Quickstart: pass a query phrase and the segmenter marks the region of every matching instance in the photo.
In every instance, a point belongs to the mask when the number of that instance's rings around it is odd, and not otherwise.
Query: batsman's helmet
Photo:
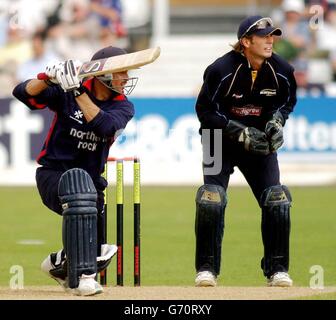
[[[110,46],[103,48],[98,51],[92,56],[91,61],[96,60],[107,58],[115,56],[122,55],[127,53],[124,49],[116,47]]]
[[[120,80],[124,80],[125,84],[121,86],[116,86],[113,82],[113,74],[105,74],[96,77],[100,82],[110,89],[118,93],[122,93],[127,95],[131,93],[135,87],[137,83],[138,79],[137,77],[128,77],[124,79],[117,79]],[[91,61],[96,60],[104,59],[120,55],[127,54],[127,53],[124,49],[117,47],[109,46],[99,50],[92,56]]]

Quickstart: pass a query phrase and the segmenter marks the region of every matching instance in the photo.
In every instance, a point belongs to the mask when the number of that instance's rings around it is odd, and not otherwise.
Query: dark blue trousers
[[[48,168],[43,167],[39,167],[36,171],[36,181],[38,190],[42,200],[43,204],[53,211],[62,216],[62,209],[61,204],[59,200],[58,193],[58,186],[61,176],[64,172],[59,170]],[[97,226],[98,244],[102,244],[106,241],[104,234],[105,215],[104,210],[104,190],[107,185],[107,183],[105,179],[101,177],[97,180],[93,180],[96,188],[98,197],[97,200],[97,208],[98,212],[97,221]],[[100,245],[98,245],[97,251],[100,256]]]
[[[217,185],[223,187],[226,193],[229,183],[230,177],[233,172],[235,167],[239,168],[251,188],[254,195],[260,207],[262,207],[261,198],[264,190],[270,187],[280,185],[280,175],[278,162],[276,152],[265,156],[261,155],[256,155],[244,150],[241,146],[229,141],[223,141],[222,148],[222,152],[216,154],[214,148],[210,149],[210,156],[214,157],[214,161],[220,161],[220,166],[216,173],[208,168],[217,167],[219,163],[207,165],[203,163],[204,184]],[[224,211],[221,220],[217,222],[220,226],[214,232],[218,233],[214,244],[216,252],[214,262],[214,266],[209,265],[210,257],[205,255],[196,255],[196,271],[210,270],[215,272],[215,274],[219,274],[221,261],[221,250],[222,240],[224,233]],[[202,226],[198,226],[197,242],[201,246],[205,246],[206,243],[211,243],[211,239],[203,238]],[[195,249],[204,252],[208,250],[204,247]],[[286,271],[282,266],[278,271]],[[205,230],[209,226],[204,226]],[[203,144],[203,153],[205,149]]]
[[[278,162],[276,153],[272,153],[266,156],[255,155],[243,150],[239,150],[235,147],[231,146],[230,150],[223,150],[221,162],[222,162],[222,168],[219,174],[215,175],[204,175],[204,184],[214,184],[222,186],[226,191],[228,187],[230,176],[234,171],[234,167],[239,168],[252,190],[256,200],[260,203],[261,194],[268,187],[280,184],[280,175]]]

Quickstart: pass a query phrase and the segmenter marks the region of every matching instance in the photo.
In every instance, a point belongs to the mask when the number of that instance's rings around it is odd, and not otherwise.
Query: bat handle
[[[37,75],[37,79],[40,80],[47,80],[50,78],[44,73],[40,73]]]

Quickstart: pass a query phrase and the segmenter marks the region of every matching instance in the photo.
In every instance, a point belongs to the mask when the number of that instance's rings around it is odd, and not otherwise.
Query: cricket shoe
[[[83,296],[89,296],[101,293],[103,292],[103,288],[95,279],[96,273],[89,275],[82,274],[80,278],[78,287],[73,289],[73,293],[76,295]]]
[[[110,263],[112,258],[117,253],[118,247],[115,245],[106,244],[102,244],[101,247],[101,255],[97,257],[97,271],[100,272],[106,269]]]
[[[268,286],[277,287],[291,287],[293,283],[292,279],[290,278],[288,273],[284,272],[276,272],[267,280],[267,284]]]
[[[98,294],[103,292],[103,288],[97,282],[95,279],[96,273],[89,275],[81,275],[79,280],[79,284],[77,288],[69,288],[67,279],[66,262],[65,254],[63,250],[61,250],[56,253],[52,253],[42,262],[41,267],[42,271],[55,280],[61,285],[66,292],[72,293],[76,295],[84,296],[88,296]]]
[[[202,271],[197,273],[195,281],[195,286],[198,287],[215,287],[217,283],[216,277],[212,272],[208,271]]]
[[[41,270],[45,273],[50,277],[55,280],[63,287],[65,291],[70,292],[74,289],[68,287],[67,277],[67,273],[66,256],[64,250],[59,250],[58,252],[52,253],[45,258],[41,265]],[[103,244],[101,247],[101,255],[97,257],[97,271],[100,272],[106,269],[114,255],[117,253],[117,245]]]
[[[50,277],[55,280],[62,286],[65,291],[70,292],[71,292],[72,289],[68,287],[67,278],[66,264],[66,259],[64,249],[59,251],[51,254],[47,256],[41,264],[41,270],[45,273]]]

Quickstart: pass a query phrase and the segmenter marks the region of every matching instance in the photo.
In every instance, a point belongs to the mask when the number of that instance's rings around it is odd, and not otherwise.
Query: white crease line
[[[45,241],[44,240],[36,239],[21,239],[23,240],[19,240],[18,239],[17,244],[26,245],[41,245],[45,243]]]

